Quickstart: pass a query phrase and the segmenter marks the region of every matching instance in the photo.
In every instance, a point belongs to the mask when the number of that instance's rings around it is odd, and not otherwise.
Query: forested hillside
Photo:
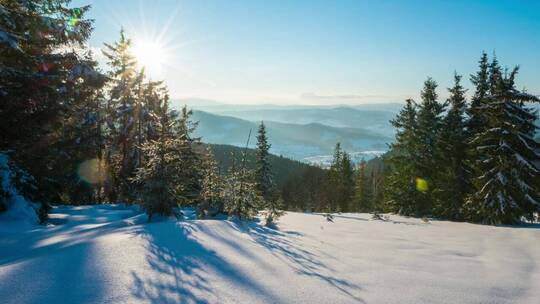
[[[274,182],[279,189],[282,189],[287,181],[309,170],[322,173],[324,170],[304,163],[280,156],[269,154],[268,161],[272,170]],[[224,145],[208,144],[219,166],[220,172],[228,172],[231,168],[233,164],[239,165],[242,161],[244,151],[247,151],[246,163],[248,168],[252,169],[256,169],[257,150],[253,149],[247,149],[229,145]]]

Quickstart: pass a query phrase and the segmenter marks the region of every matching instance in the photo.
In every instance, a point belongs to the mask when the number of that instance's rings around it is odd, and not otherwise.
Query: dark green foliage
[[[251,170],[256,170],[257,152],[255,149],[246,149],[229,145],[203,144],[210,148],[218,164],[218,169],[222,175],[229,171],[233,164],[234,163],[240,163],[242,159],[243,151],[246,151],[246,167]],[[272,170],[273,179],[275,186],[278,190],[282,189],[286,183],[294,177],[311,168],[316,168],[316,167],[281,156],[270,154],[268,156],[268,163]]]
[[[418,189],[420,193],[417,197],[415,212],[414,213],[419,216],[431,215],[434,201],[433,192],[435,188],[436,175],[439,171],[442,160],[437,158],[436,146],[442,127],[442,114],[445,109],[445,105],[438,102],[438,96],[436,92],[437,84],[433,79],[429,78],[424,84],[424,87],[421,93],[422,102],[418,106],[416,129],[414,133],[415,140],[414,144],[415,148],[414,152],[416,160],[415,162],[417,177],[427,183],[427,189]],[[415,181],[418,188],[419,179]]]
[[[487,123],[485,131],[481,133],[471,142],[472,147],[483,156],[475,161],[475,175],[473,182],[475,187],[467,203],[468,216],[471,220],[489,224],[515,224],[521,222],[523,216],[526,220],[534,220],[536,213],[540,212],[540,170],[538,166],[540,144],[533,139],[536,128],[534,124],[537,115],[523,104],[528,101],[540,101],[535,96],[520,92],[515,89],[514,80],[517,73],[517,67],[507,76],[501,76],[494,59],[490,72],[492,81],[491,88],[491,95],[486,96],[482,110]]]
[[[283,199],[280,196],[278,192],[274,192],[265,200],[265,204],[263,214],[265,217],[265,225],[268,227],[274,227],[276,222],[284,213],[283,209],[284,205]]]
[[[257,142],[257,147],[256,172],[255,170],[256,178],[257,188],[261,195],[265,200],[269,200],[271,195],[273,191],[274,185],[272,173],[271,168],[269,161],[269,153],[270,145],[267,138],[265,125],[262,121],[258,129]]]
[[[176,135],[185,139],[185,148],[182,153],[178,155],[182,162],[185,169],[182,171],[181,182],[181,188],[180,192],[182,198],[181,205],[186,206],[192,206],[196,204],[201,192],[202,186],[201,184],[204,177],[202,169],[203,167],[203,155],[206,152],[200,143],[200,138],[193,138],[193,133],[197,127],[197,123],[191,120],[192,111],[188,109],[184,106],[181,111],[177,126],[175,130]]]
[[[479,64],[479,71],[475,75],[471,75],[470,79],[472,84],[475,86],[475,91],[468,109],[467,110],[468,115],[467,126],[467,131],[469,140],[473,139],[478,134],[482,131],[485,125],[484,117],[481,112],[481,109],[484,98],[489,92],[490,88],[489,79],[489,60],[487,54],[483,51]]]
[[[18,1],[6,0],[0,4],[1,15],[0,28],[8,39],[0,42],[0,51],[2,58],[2,67],[0,71],[0,95],[2,99],[0,106],[0,150],[13,150],[18,152],[14,156],[20,166],[26,168],[35,178],[40,188],[41,200],[52,201],[65,191],[68,169],[79,160],[79,151],[73,151],[63,146],[69,136],[73,125],[78,118],[72,116],[77,108],[83,107],[95,97],[88,93],[92,90],[99,92],[99,87],[103,85],[103,79],[95,70],[95,64],[87,55],[86,42],[90,35],[92,28],[92,21],[84,18],[90,7],[70,8],[68,0],[56,0],[44,1],[40,0]]]
[[[420,193],[415,189],[416,178],[419,176],[416,153],[417,141],[417,107],[413,100],[408,99],[404,107],[395,119],[391,121],[392,125],[396,128],[396,139],[395,143],[391,145],[391,152],[386,159],[389,168],[387,171],[387,177],[385,185],[385,209],[389,211],[410,215],[414,214],[417,210],[416,205],[419,199]]]
[[[421,94],[422,102],[416,106],[412,100],[408,100],[404,108],[392,123],[397,128],[396,143],[391,146],[394,152],[387,162],[391,166],[386,185],[386,205],[388,209],[407,215],[423,216],[433,214],[434,194],[436,178],[442,164],[441,159],[442,155],[438,155],[437,144],[443,124],[442,115],[446,105],[437,102],[438,96],[436,92],[437,84],[433,79],[429,78],[425,81]]]
[[[254,179],[253,172],[241,165],[238,167],[233,167],[227,175],[225,179],[224,192],[223,190],[224,207],[229,216],[242,220],[249,220],[256,216],[258,211],[263,205],[263,199],[259,194]]]
[[[182,173],[185,168],[180,156],[186,147],[185,138],[174,137],[171,135],[163,132],[159,139],[150,141],[143,145],[142,151],[146,161],[144,165],[137,170],[136,175],[133,181],[141,186],[139,192],[139,198],[141,205],[148,215],[151,221],[153,214],[158,214],[167,216],[173,214],[173,208],[177,205],[180,198],[180,192],[177,186],[181,180]]]
[[[199,204],[197,206],[198,217],[201,218],[211,217],[223,212],[224,211],[223,194],[224,181],[220,175],[217,163],[212,153],[208,147],[206,152],[203,156],[202,171],[202,176],[200,198]]]
[[[355,185],[354,211],[365,212],[370,211],[374,209],[374,202],[373,189],[374,191],[373,182],[373,171],[371,176],[366,175],[366,163],[363,159],[360,164],[356,173],[356,187]]]
[[[484,52],[480,61],[479,72],[470,78],[476,88],[469,110],[465,100],[465,91],[460,82],[461,76],[455,75],[448,102],[450,107],[444,118],[440,118],[445,106],[437,102],[436,85],[432,80],[428,80],[422,93],[422,104],[416,109],[409,101],[393,123],[397,130],[396,142],[386,158],[389,165],[386,169],[385,190],[385,210],[414,215],[430,215],[453,220],[467,220],[489,224],[516,224],[524,220],[533,221],[540,210],[540,161],[540,144],[534,138],[537,128],[534,124],[538,117],[536,112],[526,106],[526,102],[538,102],[539,98],[515,89],[515,78],[518,68],[503,73],[495,57],[490,64]],[[470,114],[467,121],[464,113]]]
[[[355,176],[352,162],[348,153],[343,153],[341,164],[341,183],[340,188],[341,192],[340,205],[340,210],[343,212],[350,212],[352,208],[352,202],[354,195],[354,180]]]
[[[354,176],[352,164],[349,154],[343,151],[342,151],[340,143],[337,143],[334,152],[333,160],[328,172],[327,183],[327,211],[332,211],[349,212],[351,207],[354,194]]]
[[[310,167],[292,176],[288,180],[282,190],[285,210],[327,212],[353,212],[357,211],[368,212],[378,209],[383,209],[383,185],[384,181],[383,170],[384,166],[382,159],[376,158],[361,164],[357,170],[354,169],[347,153],[342,151],[339,145],[336,145],[333,164],[330,169],[323,169],[315,167]]]
[[[316,167],[308,167],[298,170],[297,173],[291,175],[285,183],[282,189],[282,195],[284,202],[284,210],[301,211],[306,211],[310,212],[315,211],[322,211],[327,209],[328,203],[328,174],[326,170]]]
[[[437,158],[439,162],[439,168],[435,176],[435,184],[436,188],[434,192],[435,200],[434,214],[440,217],[455,220],[459,220],[463,218],[463,206],[466,196],[471,191],[470,178],[470,169],[467,165],[467,140],[465,116],[465,112],[467,107],[465,97],[466,90],[461,86],[461,76],[454,74],[454,86],[449,89],[450,95],[448,102],[450,107],[443,121],[440,135],[437,144]]]

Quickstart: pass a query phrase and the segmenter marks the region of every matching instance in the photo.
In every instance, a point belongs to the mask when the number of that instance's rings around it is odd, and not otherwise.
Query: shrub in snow
[[[28,221],[32,223],[37,223],[38,219],[32,202],[24,197],[22,193],[27,192],[31,190],[35,190],[34,181],[33,177],[23,170],[18,167],[9,157],[6,153],[0,153],[0,213],[1,211],[0,217],[9,220],[21,220]]]
[[[234,170],[227,177],[223,193],[225,211],[231,216],[242,220],[245,219],[251,219],[257,214],[258,208],[261,204],[263,200],[256,188],[256,184],[251,181],[251,177],[252,173],[246,169]]]
[[[224,208],[223,199],[223,181],[220,175],[217,163],[213,156],[211,151],[208,149],[202,158],[202,175],[200,196],[200,200],[197,206],[197,214],[199,218],[204,218],[216,216],[217,214],[222,213]]]
[[[182,151],[182,139],[174,138],[167,138],[163,136],[158,140],[148,142],[141,147],[147,160],[143,167],[138,168],[134,182],[142,186],[138,194],[141,205],[148,215],[150,222],[154,214],[168,216],[173,214],[173,208],[177,206],[178,195],[176,189],[179,182],[179,172],[181,172],[183,163],[178,159]]]
[[[275,225],[275,223],[285,212],[282,210],[283,206],[283,201],[279,196],[279,194],[275,193],[265,202],[266,208],[267,209],[263,211],[263,215],[265,216],[265,224],[267,227],[271,227]]]

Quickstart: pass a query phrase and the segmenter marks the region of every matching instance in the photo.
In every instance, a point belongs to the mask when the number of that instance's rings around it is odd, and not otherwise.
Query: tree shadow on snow
[[[341,279],[331,274],[336,272],[331,267],[321,262],[319,256],[303,248],[293,239],[288,238],[288,235],[294,235],[294,233],[281,231],[262,226],[256,223],[248,223],[230,222],[234,228],[251,236],[255,242],[270,250],[272,254],[278,257],[294,269],[297,273],[323,281],[359,303],[365,303],[365,301],[356,295],[362,288],[358,285],[345,279]]]
[[[216,294],[207,278],[217,276],[224,279],[227,283],[256,294],[262,298],[277,299],[274,295],[252,280],[247,275],[231,265],[212,250],[206,248],[192,235],[198,226],[187,222],[180,222],[175,225],[168,223],[164,225],[155,224],[142,225],[134,232],[148,241],[147,248],[146,262],[153,272],[143,273],[132,272],[133,283],[132,288],[132,294],[139,299],[155,303],[214,303],[225,302],[234,300],[234,294],[239,290],[230,290],[230,295]]]

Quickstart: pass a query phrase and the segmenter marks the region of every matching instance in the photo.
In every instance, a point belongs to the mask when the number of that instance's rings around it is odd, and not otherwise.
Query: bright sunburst
[[[155,41],[149,41],[143,40],[139,41],[135,40],[132,51],[140,67],[145,69],[146,73],[152,77],[163,77],[163,67],[167,61],[167,53],[165,47],[159,43]]]

